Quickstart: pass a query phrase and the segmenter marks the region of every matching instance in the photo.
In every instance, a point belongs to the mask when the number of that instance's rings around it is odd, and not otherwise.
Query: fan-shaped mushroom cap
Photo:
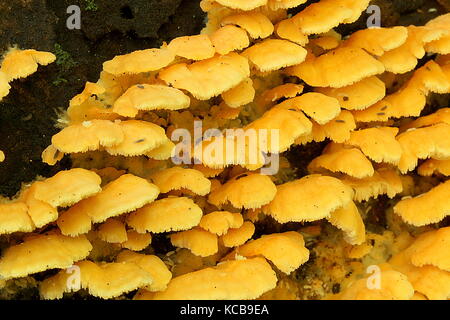
[[[262,208],[264,213],[270,215],[276,220],[281,223],[291,222],[314,221],[329,217],[332,212],[347,205],[353,199],[353,191],[339,180],[332,177],[317,175],[311,175],[300,179],[296,180],[277,186],[277,192],[275,198],[267,205]]]
[[[344,46],[356,47],[361,48],[374,55],[379,56],[383,55],[387,51],[393,50],[399,47],[405,43],[408,37],[408,30],[406,27],[398,26],[397,27],[387,28],[372,28],[360,30],[354,33],[344,42]]]
[[[307,44],[309,40],[307,35],[302,32],[299,26],[297,26],[294,19],[286,19],[278,23],[275,27],[275,31],[278,37],[284,39],[291,41],[299,45],[303,46]]]
[[[155,291],[162,291],[166,289],[168,284],[172,278],[172,274],[169,270],[165,264],[160,258],[155,255],[149,255],[139,254],[128,250],[124,250],[116,257],[116,262],[131,262],[136,264],[150,274],[153,280],[151,284],[144,289],[154,292]]]
[[[398,214],[405,222],[415,226],[422,226],[439,222],[440,221],[450,214],[450,204],[448,200],[450,193],[450,181],[446,181],[429,191],[414,198],[403,199],[394,206],[394,213]]]
[[[208,201],[218,207],[229,202],[236,208],[258,208],[270,202],[275,196],[277,189],[275,185],[269,177],[261,174],[250,174],[244,173],[230,180],[220,187],[212,191],[208,197]]]
[[[385,193],[390,198],[394,198],[395,196],[403,191],[402,181],[398,173],[394,170],[387,168],[381,168],[376,170],[373,176],[362,179],[358,179],[350,177],[343,178],[341,181],[352,188],[355,192],[354,201],[360,202],[369,200],[371,198],[375,198]]]
[[[22,50],[13,48],[8,51],[4,57],[1,63],[0,71],[7,76],[8,82],[20,78],[24,78],[36,72],[38,68],[38,65],[48,65],[56,60],[56,56],[49,52],[38,51],[30,49],[28,50]]]
[[[226,257],[232,258],[236,255],[247,257],[251,257],[261,255],[273,263],[278,269],[286,274],[289,274],[298,268],[309,259],[309,251],[304,247],[305,243],[303,237],[299,233],[291,231],[291,232],[268,234],[270,235],[264,235],[260,238],[251,241],[237,248]]]
[[[155,200],[159,193],[158,187],[150,183],[145,179],[129,174],[125,174],[105,186],[101,192],[92,197],[86,199],[78,203],[66,212],[75,212],[80,211],[89,216],[94,223],[103,222],[109,218],[133,211]]]
[[[446,176],[450,176],[450,160],[439,160],[431,159],[426,161],[421,165],[420,165],[418,169],[418,173],[423,176],[431,176],[434,174],[438,173]]]
[[[266,292],[272,289],[276,286],[277,278],[274,272],[264,258],[258,257],[251,259],[228,261],[211,268],[207,268],[180,276],[172,279],[165,291],[156,293],[153,297],[156,300],[180,300],[191,299],[195,300],[200,299],[220,300],[227,299],[254,299]]]
[[[76,168],[59,172],[51,178],[36,182],[32,185],[34,198],[47,203],[54,207],[67,207],[73,205],[81,200],[94,195],[101,191],[101,179],[95,172],[80,168]]]
[[[34,225],[30,217],[27,213],[28,209],[27,205],[21,202],[14,202],[12,203],[0,204],[0,234],[8,234],[16,232],[30,232],[34,229]]]
[[[318,57],[311,56],[302,63],[296,66],[285,69],[288,74],[299,77],[311,86],[340,88],[348,86],[358,82],[365,78],[380,74],[385,71],[383,64],[378,61],[362,49],[358,48],[345,47],[341,47],[330,52],[324,54]],[[341,66],[339,69],[333,68],[337,65]]]
[[[214,56],[215,50],[211,41],[209,37],[203,33],[199,35],[189,36],[184,36],[176,38],[171,41],[167,47],[167,49],[177,56],[183,57],[187,59],[196,60],[201,60],[210,58]]]
[[[95,263],[87,260],[76,263],[76,265],[79,269],[80,281],[81,287],[88,290],[91,295],[105,299],[110,299],[144,286],[150,285],[153,281],[151,274],[136,264],[131,262],[111,263]],[[40,292],[44,299],[59,299],[63,297],[63,293],[72,290],[67,284],[69,275],[65,270],[54,276],[43,281],[41,285]]]
[[[152,241],[152,237],[150,233],[139,233],[134,230],[128,230],[127,233],[127,239],[125,242],[121,243],[122,248],[125,248],[134,251],[139,251],[143,250],[148,247],[151,243]]]
[[[265,5],[267,4],[267,0],[250,0],[246,1],[234,0],[214,0],[218,3],[226,7],[232,8],[233,9],[237,9],[245,11],[249,11]]]
[[[217,30],[212,34],[210,36],[211,41],[215,49],[218,54],[225,55],[233,51],[241,50],[248,47],[250,43],[247,33],[244,29],[237,27],[233,25],[227,25]]]
[[[358,148],[347,148],[337,145],[329,145],[322,155],[314,159],[308,166],[308,171],[312,173],[319,173],[325,169],[334,172],[342,172],[352,177],[360,179],[369,177],[374,174],[374,169],[371,163]]]
[[[349,243],[353,245],[359,245],[365,242],[366,239],[365,234],[365,226],[361,216],[357,207],[353,201],[341,208],[334,211],[327,220],[336,227],[340,229],[344,232],[344,239]]]
[[[435,112],[435,113],[425,116],[419,118],[401,127],[401,131],[403,132],[409,130],[407,129],[416,128],[420,128],[430,126],[441,123],[446,123],[450,125],[450,108],[442,108]]]
[[[207,214],[203,216],[199,224],[199,227],[203,228],[203,229],[219,236],[223,235],[227,233],[229,229],[234,228],[240,228],[244,222],[241,213],[233,213],[226,211],[216,211]]]
[[[234,87],[250,76],[249,66],[247,59],[233,52],[226,55],[214,57],[210,59],[203,60],[189,65],[182,63],[171,66],[163,70],[159,73],[159,77],[168,84],[176,88],[187,90],[196,98],[202,100],[207,100],[224,92]]]
[[[275,39],[267,39],[250,47],[243,52],[243,56],[247,57],[259,71],[264,72],[272,71],[299,64],[305,60],[307,52],[304,48],[287,40]]]
[[[450,271],[450,256],[448,252],[448,248],[450,244],[450,227],[446,227],[424,233],[419,236],[410,247],[412,251],[411,257],[411,261],[415,266],[420,267],[427,265],[432,265],[446,271]]]
[[[202,216],[202,209],[190,199],[185,197],[171,197],[159,200],[158,200],[143,207],[130,214],[126,223],[138,232],[143,233],[147,231],[155,233],[159,233],[171,231],[179,231],[189,229],[199,224]]]
[[[239,13],[227,16],[221,22],[221,26],[228,25],[236,25],[246,30],[251,38],[255,39],[262,38],[266,38],[270,36],[274,31],[274,27],[271,21],[264,14],[257,12],[248,12],[244,13]]]
[[[83,259],[88,255],[92,248],[92,246],[85,236],[81,236],[73,238],[57,234],[51,234],[49,235],[35,235],[20,244],[9,247],[4,253],[0,261],[0,276],[5,279],[21,277],[50,269],[59,268],[68,268],[76,261]]]
[[[385,85],[378,77],[372,76],[364,79],[351,85],[340,88],[315,88],[316,91],[334,98],[338,99],[341,107],[348,110],[362,110],[373,105],[385,97],[386,90]]]
[[[368,6],[369,2],[368,0],[351,1],[349,0],[322,0],[318,2],[311,4],[305,9],[293,17],[296,24],[301,28],[302,32],[308,35],[313,34],[318,34],[327,32],[342,23],[351,23],[357,20],[364,9]]]
[[[320,93],[310,92],[294,98],[285,101],[279,104],[278,107],[287,109],[294,108],[302,111],[320,125],[324,125],[334,119],[339,115],[341,111],[339,101],[333,97],[329,97],[325,95]]]
[[[101,147],[108,147],[119,144],[123,141],[124,137],[123,131],[120,125],[117,123],[106,120],[92,120],[68,126],[52,137],[52,145],[61,152],[66,153],[74,153],[92,151],[98,150]]]
[[[402,173],[405,173],[414,169],[417,165],[419,159],[431,158],[440,159],[450,159],[450,140],[441,138],[450,136],[450,125],[442,123],[427,127],[416,129],[412,129],[399,135],[397,139],[403,150],[402,156],[399,163],[399,168]]]
[[[99,227],[98,234],[100,239],[109,243],[122,243],[127,241],[127,233],[124,223],[117,219],[111,218],[102,223]]]
[[[252,80],[250,78],[246,78],[242,83],[235,87],[221,94],[224,101],[229,107],[236,108],[243,106],[253,101],[255,95],[255,91]]]
[[[410,300],[414,294],[414,288],[408,280],[408,277],[401,273],[393,270],[387,270],[381,272],[379,276],[381,281],[379,288],[368,288],[367,283],[369,279],[365,278],[358,280],[353,283],[337,296],[340,300]]]
[[[178,232],[170,235],[171,243],[176,247],[189,249],[192,253],[198,256],[205,257],[210,256],[218,252],[218,240],[217,235],[197,227],[190,230]]]
[[[144,50],[140,50],[127,54],[117,56],[110,60],[103,63],[103,70],[113,75],[130,74],[135,74],[154,71],[161,69],[172,63],[176,56],[169,50],[165,49],[148,49]]]
[[[402,148],[399,142],[395,138],[398,132],[398,128],[390,127],[382,127],[380,128],[372,128],[355,131],[350,134],[350,139],[345,142],[345,144],[359,147],[363,152],[367,156],[374,161],[379,163],[382,162],[398,164],[402,155]]]
[[[221,239],[225,247],[236,247],[242,245],[250,239],[253,235],[255,231],[255,227],[253,223],[249,221],[245,221],[240,228],[229,229],[227,233],[221,237]]]
[[[123,140],[119,143],[106,147],[107,152],[112,155],[116,155],[133,156],[142,155],[166,143],[168,139],[163,128],[153,123],[139,120],[129,120],[127,121],[123,121],[118,124],[123,132]]]
[[[205,196],[210,192],[211,188],[211,183],[201,172],[194,169],[187,169],[180,167],[174,167],[157,172],[150,176],[154,184],[159,187],[161,193],[166,193],[173,190],[187,189],[199,195]]]
[[[190,104],[190,98],[181,91],[177,89],[161,85],[137,84],[128,89],[125,93],[116,100],[113,107],[113,111],[121,116],[130,117],[134,117],[138,114],[139,110],[159,110],[161,109],[176,110],[188,108]]]

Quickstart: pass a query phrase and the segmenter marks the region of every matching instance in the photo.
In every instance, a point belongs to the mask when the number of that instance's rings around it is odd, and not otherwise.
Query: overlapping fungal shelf
[[[162,46],[129,53],[105,62],[98,82],[86,84],[84,91],[72,99],[59,131],[42,154],[43,161],[52,166],[65,155],[72,158],[73,168],[26,186],[14,200],[0,205],[0,233],[10,241],[0,260],[0,274],[4,285],[19,278],[47,275],[38,285],[42,299],[59,299],[81,289],[89,295],[107,299],[135,291],[134,299],[303,299],[450,299],[450,228],[446,219],[450,212],[450,108],[445,108],[423,115],[431,95],[450,93],[450,13],[420,26],[364,29],[344,38],[332,28],[356,21],[369,4],[369,0],[322,0],[308,5],[306,0],[202,0],[201,7],[209,16],[202,34],[177,38]],[[275,147],[261,146],[255,163],[234,149],[227,149],[226,138],[214,138],[226,148],[224,162],[204,155],[203,162],[175,166],[172,159],[176,147],[170,136],[182,127],[195,136],[194,121],[202,121],[203,129],[279,130],[279,144]],[[23,64],[12,70],[6,57],[0,70],[0,97],[8,92],[8,80],[28,74],[39,64],[51,63],[50,55],[26,50]],[[286,161],[285,152],[293,148],[305,148],[326,141],[324,151],[307,165],[308,176],[295,176],[295,163]],[[373,232],[368,208],[381,196],[386,203],[387,222],[382,232]],[[263,175],[264,154],[280,154],[280,170],[276,175]],[[366,267],[375,266],[380,270],[381,287],[368,289]],[[80,288],[67,287],[70,266],[80,270]],[[307,3],[297,15],[288,15],[287,10]],[[196,153],[195,146],[184,155],[193,160]],[[212,142],[205,140],[194,142],[206,148]],[[304,292],[322,286],[309,296]],[[294,276],[303,273],[304,283]],[[336,280],[340,290],[331,289]]]

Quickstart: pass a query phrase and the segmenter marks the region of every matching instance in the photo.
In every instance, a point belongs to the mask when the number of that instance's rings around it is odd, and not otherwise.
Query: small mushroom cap
[[[156,300],[183,300],[187,299],[198,300],[227,300],[234,299],[238,300],[249,299],[255,299],[276,286],[277,279],[276,275],[264,258],[257,257],[252,259],[229,261],[220,264],[215,267],[200,270],[182,275],[171,280],[166,291],[156,293],[153,298]]]
[[[296,110],[289,110],[283,107],[274,107],[265,113],[258,119],[252,122],[244,128],[247,130],[255,130],[257,134],[262,130],[268,130],[266,143],[260,144],[261,151],[268,153],[280,153],[286,151],[294,143],[296,139],[311,132],[312,128],[312,123],[303,113]],[[278,139],[273,140],[272,135],[278,132]]]
[[[133,251],[139,251],[143,250],[148,247],[151,243],[152,241],[152,237],[150,233],[139,233],[134,230],[128,230],[127,233],[127,240],[121,244],[122,247]]]
[[[337,145],[329,145],[325,152],[320,156],[314,159],[308,166],[308,171],[311,173],[318,173],[323,172],[324,169],[333,172],[341,172],[355,178],[361,179],[369,177],[374,174],[374,169],[371,162],[366,157],[359,149],[353,148],[347,148]]]
[[[236,108],[243,106],[253,101],[255,95],[255,91],[252,80],[249,78],[247,78],[237,86],[221,94],[224,101],[229,107]]]
[[[304,89],[304,86],[296,84],[288,83],[270,89],[263,92],[260,98],[260,102],[263,106],[272,105],[278,100],[282,98],[293,98],[302,93]]]
[[[243,52],[243,56],[247,57],[257,69],[262,72],[268,72],[295,65],[302,63],[306,59],[307,52],[304,48],[287,40],[275,39],[267,39],[250,47]]]
[[[219,207],[225,204],[229,201],[235,208],[258,208],[270,202],[275,196],[277,189],[275,185],[269,177],[265,175],[244,173],[244,174],[238,176],[229,181],[217,189],[213,190],[208,197],[208,202],[218,207]]]
[[[419,159],[433,158],[438,159],[450,159],[450,140],[441,138],[450,136],[450,124],[441,123],[428,127],[413,129],[399,135],[397,139],[403,150],[402,156],[398,166],[401,172],[405,173],[414,169],[417,165]]]
[[[198,225],[202,216],[202,209],[190,199],[185,197],[170,197],[164,199],[158,200],[137,210],[129,215],[126,223],[138,232],[142,233],[147,232],[159,233],[171,231],[177,231],[186,230]]]
[[[119,219],[110,218],[100,225],[98,231],[98,235],[100,239],[106,242],[111,243],[121,243],[127,241],[127,232],[125,226],[122,221],[118,220]]]
[[[327,218],[330,223],[344,232],[344,239],[352,245],[359,245],[365,242],[366,238],[365,233],[365,226],[361,216],[357,207],[353,201],[346,205],[346,206],[336,210]]]
[[[74,237],[83,234],[87,233],[91,230],[92,226],[92,222],[90,217],[87,213],[88,205],[83,205],[83,202],[80,203],[72,207],[66,211],[60,214],[57,220],[57,224],[63,235]]]
[[[153,123],[145,121],[135,120],[129,120],[127,121],[122,121],[118,123],[123,133],[123,140],[119,143],[106,147],[107,152],[112,155],[134,156],[143,155],[152,150],[160,146],[168,140],[168,139],[163,128]]]
[[[360,30],[352,34],[344,44],[346,46],[361,48],[376,56],[380,56],[384,54],[384,52],[392,50],[399,47],[405,43],[408,37],[408,30],[406,27],[398,26],[397,27],[387,28],[372,28]]]
[[[312,121],[312,131],[308,134],[300,136],[295,142],[297,144],[305,144],[312,141],[321,142],[328,138],[333,141],[337,143],[342,143],[348,140],[352,131],[356,128],[355,120],[351,112],[346,110],[342,110],[340,114],[336,118],[329,122],[324,125],[320,125]]]
[[[380,74],[385,71],[383,64],[378,61],[362,49],[358,48],[341,47],[324,54],[319,57],[314,57],[308,58],[302,63],[296,66],[286,69],[287,74],[299,77],[309,85],[317,87],[328,87],[339,88],[351,85],[365,78]],[[334,68],[337,65],[342,66],[338,69]]]
[[[68,126],[52,137],[52,145],[61,152],[66,153],[74,153],[92,151],[98,150],[101,146],[106,147],[116,145],[122,142],[124,138],[122,127],[117,123],[106,120],[91,120],[85,122]]]
[[[277,186],[277,192],[275,198],[267,205],[262,208],[264,214],[270,215],[276,220],[281,223],[311,221],[319,220],[330,216],[332,212],[347,205],[353,199],[353,191],[339,180],[333,177],[317,175],[311,175],[300,179],[296,180]]]
[[[320,125],[324,125],[334,119],[340,114],[341,110],[340,105],[338,100],[320,93],[310,92],[294,98],[287,100],[283,102],[278,105],[280,107],[289,109],[292,108],[297,109],[302,111]]]
[[[192,253],[198,256],[205,257],[210,256],[218,252],[218,240],[217,235],[197,227],[190,230],[175,233],[170,235],[170,239],[172,244],[176,247],[189,249]]]
[[[38,65],[48,65],[56,60],[56,56],[49,52],[45,52],[33,50],[28,50],[12,49],[7,52],[2,61],[0,71],[7,76],[8,82],[20,78],[24,78],[36,72],[38,68]]]
[[[183,57],[187,59],[196,60],[202,60],[207,59],[213,57],[215,53],[215,49],[209,37],[203,33],[199,35],[189,36],[184,36],[176,38],[171,41],[167,47],[167,49],[177,56]]]
[[[382,127],[378,128],[370,128],[351,132],[350,139],[345,142],[346,145],[356,146],[360,148],[364,154],[377,163],[385,162],[386,163],[398,164],[402,155],[402,148],[399,142],[395,138],[398,132],[398,128],[392,127]]]
[[[221,22],[221,26],[230,25],[236,25],[247,31],[251,38],[256,39],[261,38],[263,39],[269,37],[274,32],[274,27],[270,19],[263,14],[258,12],[248,12],[244,13],[239,13],[227,16]]]
[[[369,278],[364,278],[356,281],[346,288],[341,293],[337,295],[340,300],[410,300],[414,294],[414,288],[408,280],[407,276],[399,272],[392,270],[381,271],[380,276],[381,281],[380,288],[372,289],[367,286]]]
[[[34,230],[34,225],[28,213],[28,209],[27,205],[21,202],[16,202],[12,203],[0,204],[0,235],[7,234],[18,232],[30,232]]]
[[[309,251],[304,247],[305,243],[303,237],[299,233],[291,231],[292,232],[280,233],[276,233],[268,235],[264,235],[260,238],[249,242],[235,249],[228,257],[232,257],[237,254],[238,256],[251,257],[261,255],[274,264],[278,269],[286,274],[289,274],[297,269],[309,259]]]
[[[291,41],[299,45],[303,46],[307,44],[309,40],[307,35],[302,32],[299,26],[296,25],[294,19],[286,19],[278,23],[275,27],[275,31],[278,37],[284,39]]]
[[[159,73],[159,77],[168,84],[176,88],[187,90],[196,98],[200,100],[207,100],[224,92],[234,87],[240,83],[245,79],[249,77],[250,73],[248,62],[246,58],[233,52],[223,56],[218,56],[189,65],[182,63],[171,66],[163,70]]]
[[[101,192],[92,197],[86,199],[78,203],[69,210],[75,210],[79,209],[85,212],[92,220],[95,223],[103,222],[109,218],[133,211],[140,208],[156,199],[159,194],[158,187],[144,179],[130,174],[125,174],[105,186]]]
[[[385,97],[386,90],[384,82],[375,76],[374,76],[363,79],[351,85],[340,88],[315,88],[316,91],[334,98],[338,99],[341,107],[348,110],[362,110],[373,105]]]
[[[249,11],[265,5],[267,4],[267,0],[249,0],[245,1],[235,0],[215,0],[215,1],[223,6],[233,9],[237,9],[245,11]]]
[[[423,226],[439,222],[445,218],[446,216],[450,214],[450,204],[448,200],[450,192],[450,181],[446,181],[427,192],[416,197],[402,200],[394,206],[394,213],[398,214],[404,221],[414,226]]]
[[[106,299],[117,297],[124,293],[129,292],[144,286],[151,285],[153,280],[151,274],[133,262],[109,263],[95,263],[91,261],[82,261],[75,264],[79,268],[81,287],[87,289],[90,295]],[[49,299],[62,298],[64,291],[70,291],[66,284],[68,280],[68,273],[63,270],[55,276],[45,280],[41,286],[41,294],[44,298]]]
[[[188,189],[196,194],[203,196],[207,195],[211,189],[211,183],[201,172],[194,169],[187,169],[180,167],[174,167],[157,172],[150,176],[154,184],[159,187],[161,193],[166,193],[172,190]]]
[[[441,174],[445,176],[450,176],[450,160],[439,160],[431,159],[426,161],[421,165],[419,166],[418,171],[419,175],[424,176],[431,176],[437,173]]]
[[[233,25],[227,25],[217,30],[212,34],[210,35],[210,39],[217,53],[221,55],[225,55],[233,51],[241,50],[248,47],[250,43],[247,33],[244,29],[237,27]]]
[[[161,69],[172,63],[176,56],[169,50],[165,49],[147,49],[145,50],[140,50],[127,54],[117,56],[110,60],[103,63],[103,70],[113,75],[130,74],[135,74],[154,71]]]
[[[440,109],[436,112],[432,114],[425,116],[419,118],[401,127],[401,131],[403,132],[409,130],[407,129],[416,128],[420,128],[430,126],[441,123],[446,123],[450,125],[450,108],[444,108]]]
[[[158,291],[162,291],[166,289],[168,284],[172,278],[172,274],[168,268],[165,264],[160,258],[155,255],[149,255],[139,254],[128,250],[124,250],[116,257],[116,262],[131,262],[136,264],[151,275],[153,282],[149,285],[145,289],[152,292]]]
[[[175,145],[171,140],[167,139],[164,143],[157,147],[147,152],[146,155],[147,156],[153,159],[158,160],[166,160],[174,156],[176,146]]]
[[[354,201],[360,202],[369,200],[371,198],[376,198],[380,195],[385,194],[391,199],[403,191],[403,186],[401,178],[395,170],[387,168],[380,168],[375,171],[373,176],[362,179],[358,179],[350,177],[343,178],[342,182],[351,187],[355,191]]]
[[[319,2],[311,4],[305,9],[293,17],[296,24],[301,28],[302,32],[308,35],[325,33],[342,23],[351,23],[357,20],[361,13],[367,6],[369,2],[368,0],[351,1],[349,0],[323,0]]]
[[[203,216],[199,224],[199,227],[203,228],[203,229],[219,236],[226,234],[230,228],[240,228],[244,222],[241,213],[233,213],[226,211],[216,211],[210,213]]]
[[[411,262],[411,255],[413,254],[415,245],[413,244],[412,245],[394,256],[389,260],[390,265],[396,270],[406,275],[416,291],[424,295],[431,300],[447,300],[450,296],[450,273],[431,265],[426,265],[422,267],[416,267]]]
[[[399,47],[384,53],[378,60],[383,63],[386,69],[386,71],[398,74],[402,74],[412,70],[417,66],[418,60],[422,58],[426,54],[424,47],[426,43],[439,39],[443,34],[443,31],[428,27],[407,26],[408,33],[408,37],[404,44]]]
[[[227,233],[220,238],[223,243],[225,247],[230,247],[228,248],[236,247],[242,245],[250,239],[251,239],[255,231],[255,227],[253,223],[249,221],[245,221],[240,228],[229,229]]]
[[[85,236],[80,236],[74,238],[56,234],[48,235],[36,235],[20,244],[9,247],[4,253],[0,261],[0,276],[5,279],[16,278],[43,271],[56,268],[68,268],[76,261],[83,259],[88,255],[92,248],[92,246]]]
[[[94,195],[101,191],[101,179],[95,172],[80,168],[77,168],[59,172],[54,176],[43,181],[35,182],[34,185],[33,195],[35,199],[46,202],[47,203],[54,207],[67,207],[73,205],[81,200]]]
[[[415,266],[420,267],[427,265],[432,265],[446,271],[450,272],[450,256],[448,250],[450,243],[450,226],[445,228],[442,228],[422,234],[418,237],[410,247],[412,251],[411,257],[411,261]]]
[[[134,117],[138,114],[139,110],[158,110],[162,109],[177,110],[188,108],[190,104],[190,98],[181,91],[177,89],[161,85],[138,84],[131,87],[121,96],[116,100],[113,107],[113,111],[121,116],[130,117]]]

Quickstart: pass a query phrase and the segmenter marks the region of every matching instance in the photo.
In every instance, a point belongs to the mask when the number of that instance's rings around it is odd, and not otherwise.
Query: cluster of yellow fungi
[[[57,299],[81,288],[94,297],[115,298],[136,290],[135,299],[240,299],[297,298],[293,275],[306,267],[310,256],[308,241],[327,227],[340,229],[332,245],[345,247],[346,254],[360,270],[341,283],[338,292],[325,291],[321,299],[450,299],[450,228],[440,224],[450,213],[450,158],[450,108],[420,117],[430,95],[450,93],[450,14],[439,17],[420,27],[367,28],[344,38],[332,28],[355,22],[369,5],[370,0],[322,0],[308,5],[306,0],[202,0],[201,7],[208,15],[207,25],[199,35],[179,37],[159,48],[132,52],[105,62],[98,83],[87,83],[83,92],[73,98],[60,125],[64,126],[41,156],[51,166],[69,153],[74,168],[25,186],[15,200],[0,205],[0,233],[12,238],[0,261],[0,275],[5,286],[11,280],[59,268],[38,284],[42,299]],[[279,129],[279,147],[263,148],[262,153],[281,154],[280,171],[272,176],[260,174],[265,161],[255,165],[232,149],[225,152],[232,160],[222,163],[211,161],[181,166],[172,163],[175,145],[170,136],[179,127],[194,132],[194,120],[203,120],[203,130],[236,128],[260,130]],[[374,238],[382,237],[366,230],[364,206],[383,194],[392,200],[390,223],[395,225],[390,253],[383,258],[375,256]],[[7,94],[9,81],[35,71],[37,62],[44,65],[52,61],[51,55],[28,50],[5,56],[0,73],[0,96]],[[329,141],[322,154],[307,165],[308,175],[296,179],[282,153],[292,147]],[[151,246],[154,237],[166,237],[175,250],[161,254]],[[365,267],[371,264],[380,269],[380,286],[371,289]],[[79,269],[80,287],[69,286],[70,267]],[[258,232],[258,224],[273,224],[278,233]],[[298,14],[288,16],[287,9],[305,5]],[[427,55],[433,57],[418,68],[419,61]],[[9,65],[10,59],[22,62]]]

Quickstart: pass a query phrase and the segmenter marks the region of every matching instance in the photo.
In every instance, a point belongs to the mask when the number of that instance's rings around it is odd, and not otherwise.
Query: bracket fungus
[[[449,223],[450,205],[450,109],[447,102],[450,91],[450,14],[442,15],[419,26],[393,26],[361,29],[358,19],[369,6],[370,0],[201,0],[201,8],[208,16],[201,34],[183,35],[157,48],[144,48],[106,60],[97,82],[89,82],[69,102],[49,146],[42,151],[42,161],[53,166],[64,157],[64,171],[24,184],[19,193],[10,199],[0,198],[0,234],[3,251],[0,260],[0,286],[6,292],[25,276],[38,286],[41,299],[64,299],[74,291],[104,299],[239,299],[450,299]],[[56,60],[54,54],[32,50],[11,49],[5,53],[0,66],[0,99],[6,96],[19,79]],[[380,269],[381,288],[369,289],[366,270],[369,265]],[[68,286],[71,268],[81,270],[79,287]],[[269,165],[277,168],[268,174]]]

